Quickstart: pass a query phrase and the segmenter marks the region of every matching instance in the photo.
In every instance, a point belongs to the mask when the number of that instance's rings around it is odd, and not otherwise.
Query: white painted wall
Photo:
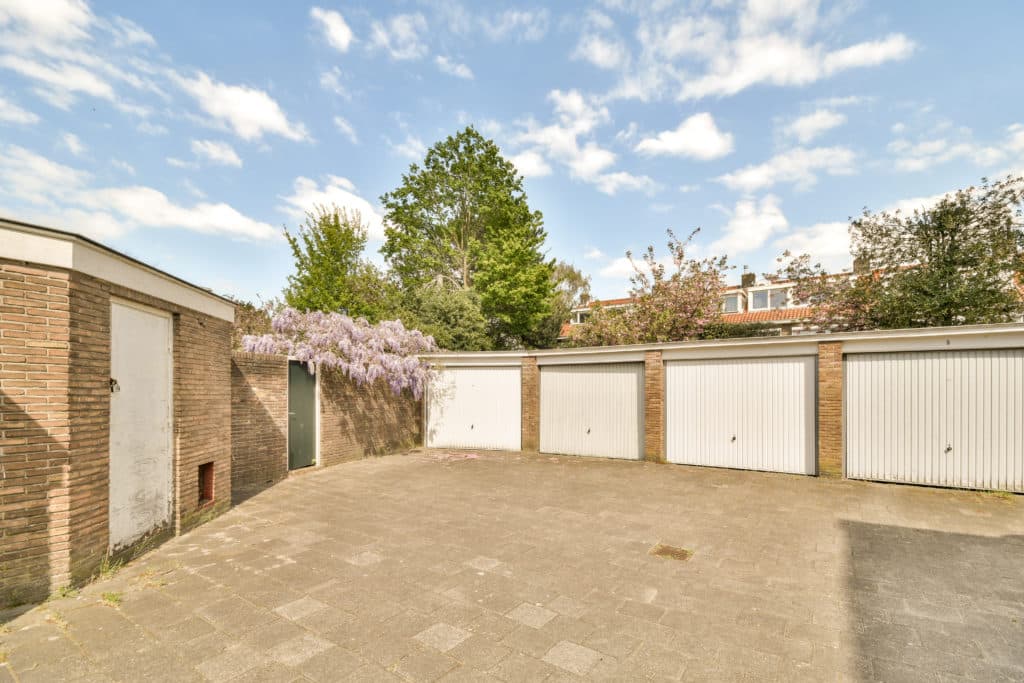
[[[846,474],[855,478],[956,487],[994,489],[1024,492],[1024,349],[849,354],[845,360],[845,384]]]
[[[110,418],[109,507],[109,545],[112,550],[128,545],[149,532],[171,522],[173,494],[172,445],[172,319],[168,314],[125,303],[113,302],[111,309],[111,377],[117,381],[120,390],[111,394]]]
[[[503,450],[521,450],[521,370],[518,364],[513,366],[453,367],[441,368],[428,388],[426,406],[426,443],[428,447],[443,448],[473,448]]]
[[[673,463],[807,474],[816,473],[816,384],[816,358],[804,356],[751,359],[728,358],[687,361],[665,362],[666,421],[666,459]]]
[[[642,362],[605,364],[547,365],[540,367],[540,452],[641,460],[643,451],[643,423],[644,370]]]

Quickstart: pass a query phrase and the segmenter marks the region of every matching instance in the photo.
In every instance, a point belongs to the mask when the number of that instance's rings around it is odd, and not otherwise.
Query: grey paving
[[[286,480],[186,536],[174,540],[78,594],[6,616],[0,635],[0,681],[186,681],[223,680],[324,681],[750,680],[979,681],[1024,680],[1024,498],[977,493],[642,463],[485,452],[474,460],[420,452],[350,463]],[[647,554],[658,542],[694,551],[687,562]]]

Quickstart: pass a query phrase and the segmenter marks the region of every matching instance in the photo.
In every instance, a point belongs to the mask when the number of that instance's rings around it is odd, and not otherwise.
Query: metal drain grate
[[[650,555],[683,561],[689,560],[693,555],[693,551],[683,548],[659,543],[649,550]]]

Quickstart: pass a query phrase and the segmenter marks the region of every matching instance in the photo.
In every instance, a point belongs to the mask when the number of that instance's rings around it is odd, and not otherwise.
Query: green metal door
[[[289,469],[297,469],[313,465],[315,461],[316,449],[316,424],[315,377],[309,372],[305,363],[289,361],[289,426],[288,437]]]

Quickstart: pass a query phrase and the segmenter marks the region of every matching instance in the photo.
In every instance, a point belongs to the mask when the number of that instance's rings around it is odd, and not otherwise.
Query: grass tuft
[[[102,597],[103,601],[108,605],[112,607],[119,607],[122,602],[122,594],[119,592],[103,592]]]
[[[47,612],[46,621],[56,626],[62,630],[66,630],[69,628],[69,624],[62,614],[54,610]]]

